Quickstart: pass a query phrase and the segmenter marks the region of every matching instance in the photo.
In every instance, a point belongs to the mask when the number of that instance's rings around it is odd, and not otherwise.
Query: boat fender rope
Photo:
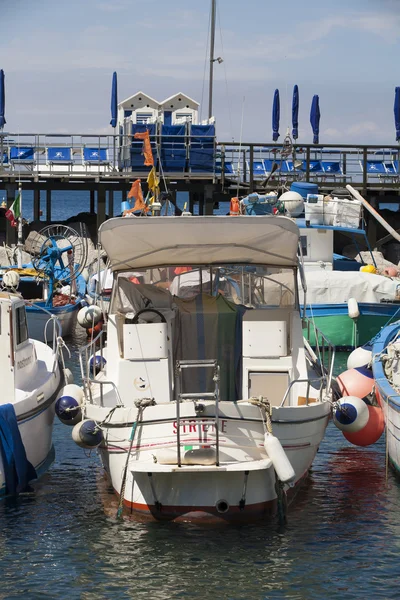
[[[142,420],[143,413],[146,407],[156,404],[154,398],[143,398],[135,401],[135,405],[138,409],[138,413],[136,421],[133,424],[130,436],[130,444],[126,459],[123,473],[118,505],[117,514],[117,519],[122,515],[124,495],[125,491],[127,475],[128,467],[129,460],[138,423]]]

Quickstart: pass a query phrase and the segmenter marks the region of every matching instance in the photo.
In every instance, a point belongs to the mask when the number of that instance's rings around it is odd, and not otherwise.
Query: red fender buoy
[[[374,378],[371,370],[364,367],[358,367],[356,368],[350,369],[344,372],[339,376],[337,378],[338,383],[343,396],[356,396],[362,399],[372,392],[374,384]]]
[[[369,418],[367,423],[364,428],[357,432],[350,433],[350,432],[343,431],[344,437],[351,443],[355,445],[364,447],[373,444],[379,440],[385,428],[384,415],[383,411],[380,407],[368,406]]]

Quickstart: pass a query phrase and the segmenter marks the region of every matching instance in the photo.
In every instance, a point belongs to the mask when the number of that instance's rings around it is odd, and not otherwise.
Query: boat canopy
[[[111,269],[116,271],[168,265],[249,264],[262,264],[274,266],[296,266],[299,230],[296,224],[290,218],[278,216],[239,217],[221,216],[210,216],[168,217],[121,217],[111,219],[102,224],[99,230],[99,241],[109,257]]]

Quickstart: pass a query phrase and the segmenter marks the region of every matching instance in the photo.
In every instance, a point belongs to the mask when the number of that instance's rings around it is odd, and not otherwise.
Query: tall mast
[[[209,85],[209,101],[208,118],[210,119],[212,116],[212,111],[213,89],[213,71],[215,59],[214,58],[215,29],[216,15],[216,0],[211,0],[211,24],[210,47],[210,62]]]

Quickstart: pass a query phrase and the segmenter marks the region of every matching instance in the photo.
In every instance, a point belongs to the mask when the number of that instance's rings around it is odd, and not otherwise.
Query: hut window
[[[137,113],[136,118],[136,123],[139,124],[146,124],[152,117],[152,113]]]

